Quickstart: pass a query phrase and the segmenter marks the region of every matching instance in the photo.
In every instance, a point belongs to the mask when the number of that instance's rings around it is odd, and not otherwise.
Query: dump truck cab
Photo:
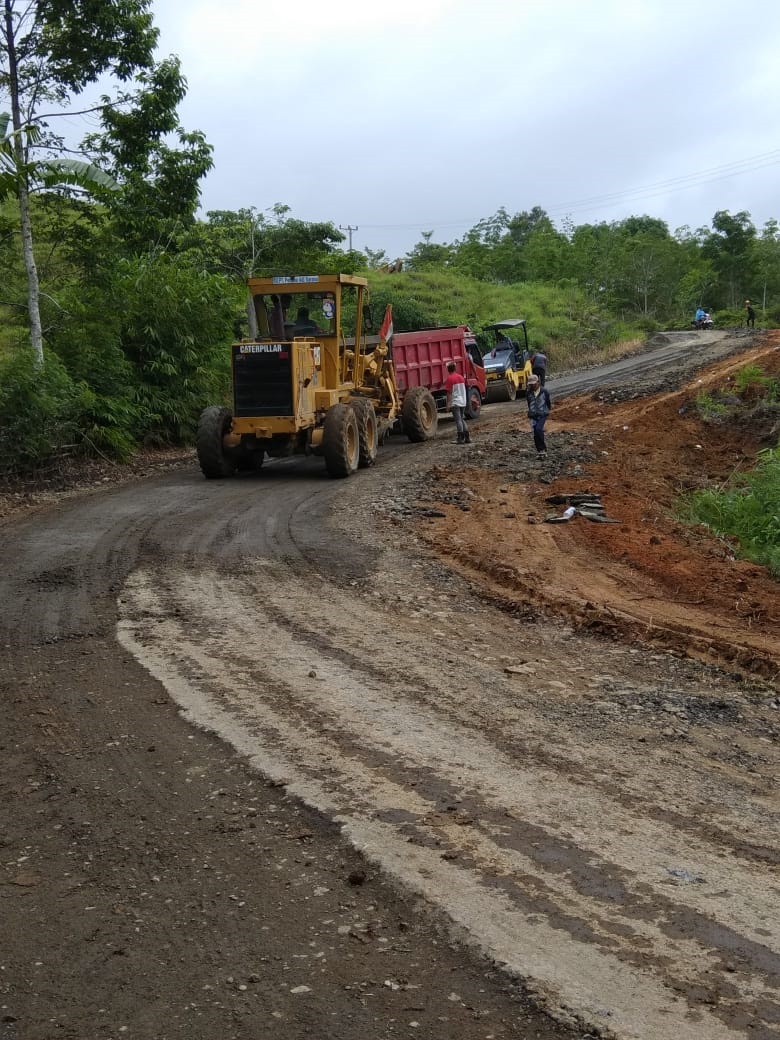
[[[494,332],[495,341],[492,349],[487,350],[483,356],[488,398],[494,400],[515,400],[519,392],[525,392],[527,378],[531,373],[530,354],[525,319],[508,319],[485,326],[486,331]]]

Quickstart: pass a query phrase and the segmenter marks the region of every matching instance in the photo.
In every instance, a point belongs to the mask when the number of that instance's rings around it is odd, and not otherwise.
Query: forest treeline
[[[228,398],[230,341],[247,333],[245,279],[254,274],[347,272],[367,274],[376,317],[392,302],[396,330],[466,322],[474,328],[508,317],[526,317],[531,341],[559,360],[586,361],[606,346],[640,338],[661,327],[688,327],[698,304],[710,310],[719,326],[742,323],[745,298],[753,299],[760,325],[776,324],[780,314],[780,229],[774,220],[757,229],[748,212],[715,212],[710,227],[674,229],[646,214],[608,223],[556,226],[539,205],[514,214],[503,208],[451,243],[440,244],[425,230],[397,273],[385,274],[386,253],[345,249],[345,237],[332,221],[308,222],[297,219],[285,205],[252,200],[237,210],[199,213],[200,187],[212,164],[212,151],[202,133],[181,127],[177,111],[187,87],[176,57],[156,58],[157,40],[149,0],[107,0],[97,5],[81,0],[6,1],[0,37],[0,474],[28,473],[67,449],[127,458],[140,444],[188,443],[202,407]],[[95,82],[112,84],[90,109],[91,131],[76,147],[56,130],[56,111],[72,112]]]

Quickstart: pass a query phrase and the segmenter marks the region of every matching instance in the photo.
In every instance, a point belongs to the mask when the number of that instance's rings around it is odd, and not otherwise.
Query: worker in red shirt
[[[465,419],[465,412],[467,404],[467,389],[464,377],[456,371],[456,362],[450,361],[447,365],[448,376],[444,384],[447,396],[447,404],[452,413],[457,428],[457,444],[470,443],[470,434]]]

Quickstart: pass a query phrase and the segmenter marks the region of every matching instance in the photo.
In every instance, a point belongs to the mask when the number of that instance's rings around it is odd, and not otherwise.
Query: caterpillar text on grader
[[[260,277],[249,279],[251,338],[232,344],[233,410],[220,406],[206,407],[199,420],[196,452],[204,475],[211,479],[231,476],[238,470],[258,469],[266,456],[276,458],[300,454],[321,455],[330,476],[343,477],[375,461],[379,443],[399,422],[410,441],[424,441],[436,433],[437,406],[429,390],[417,386],[400,398],[387,342],[381,334],[375,347],[367,346],[363,325],[364,305],[367,301],[367,280],[354,275],[328,275]]]

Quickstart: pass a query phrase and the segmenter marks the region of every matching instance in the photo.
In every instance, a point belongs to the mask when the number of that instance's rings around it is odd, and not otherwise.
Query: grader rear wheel
[[[219,479],[232,476],[236,472],[237,464],[235,456],[224,451],[223,437],[229,431],[232,421],[232,415],[228,409],[220,406],[209,406],[202,413],[199,420],[196,439],[196,447],[200,468],[207,479]]]
[[[339,403],[331,407],[326,414],[323,433],[322,448],[327,471],[332,477],[346,477],[357,470],[359,462],[359,445],[358,422],[355,412],[349,404]]]
[[[358,430],[359,448],[359,467],[364,468],[373,465],[376,459],[379,441],[378,430],[378,421],[373,404],[367,398],[353,397],[350,402],[356,416]]]
[[[434,436],[438,425],[438,414],[435,400],[429,390],[424,387],[413,387],[407,391],[403,399],[401,415],[403,428],[409,440],[413,442],[422,442]]]

